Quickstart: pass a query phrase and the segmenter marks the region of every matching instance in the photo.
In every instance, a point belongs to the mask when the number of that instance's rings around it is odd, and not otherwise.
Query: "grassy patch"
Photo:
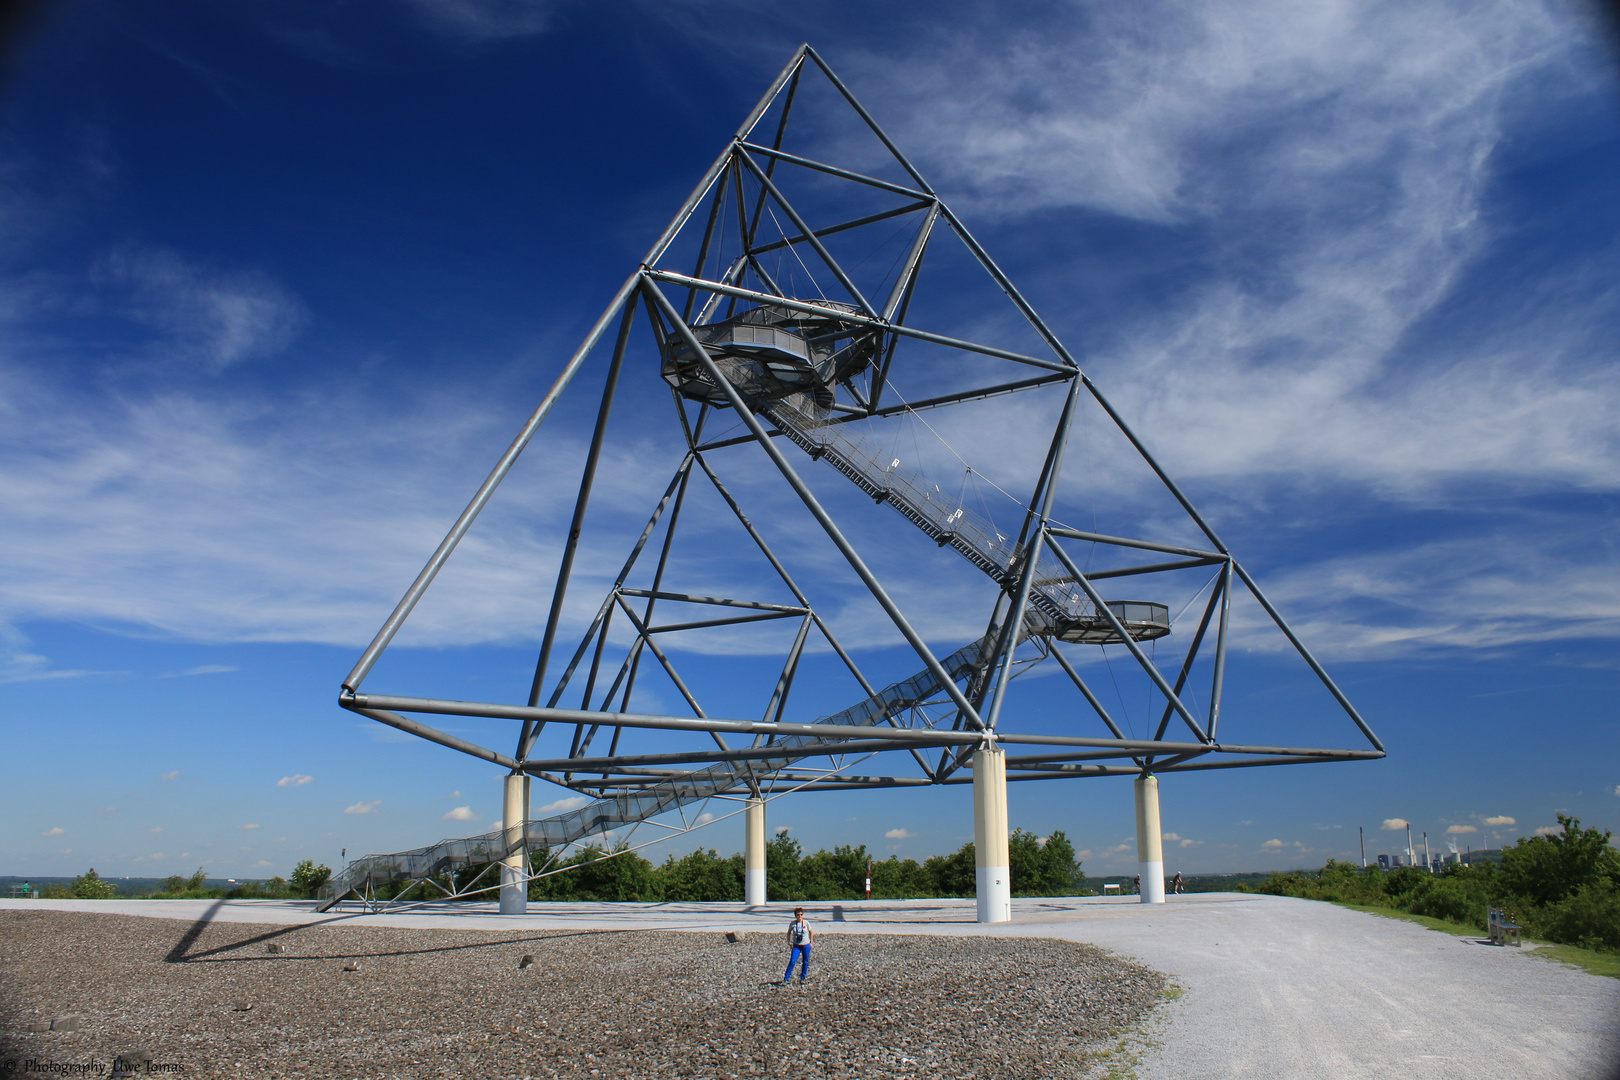
[[[1591,974],[1620,979],[1620,955],[1581,948],[1576,946],[1537,943],[1536,955],[1575,966]],[[1379,906],[1337,902],[1338,906],[1389,918],[1415,922],[1427,928],[1465,937],[1481,938],[1485,936],[1476,928],[1456,923]]]
[[[1535,955],[1548,958],[1581,968],[1591,974],[1620,979],[1620,955],[1607,952],[1601,952],[1568,945],[1546,945],[1537,949]]]
[[[1375,915],[1417,923],[1433,930],[1438,930],[1458,936],[1481,938],[1485,936],[1481,931],[1474,927],[1426,916],[1418,915],[1382,906],[1341,902],[1334,902],[1338,906]]]

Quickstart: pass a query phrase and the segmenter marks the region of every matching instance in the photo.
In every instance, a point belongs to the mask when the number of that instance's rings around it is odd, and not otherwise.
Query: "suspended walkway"
[[[781,756],[749,762],[723,763],[670,778],[636,792],[596,800],[581,808],[525,823],[524,849],[557,849],[616,828],[632,826],[679,807],[742,788],[746,791],[751,772],[762,779],[811,755],[806,748],[827,746],[833,741],[811,736],[791,736],[772,740],[767,746],[781,749]],[[477,836],[447,840],[406,852],[366,856],[350,863],[321,890],[317,911],[325,912],[350,895],[371,898],[384,886],[400,886],[399,892],[418,882],[504,859],[509,855],[504,829]],[[945,688],[931,672],[926,671],[890,685],[860,703],[816,722],[845,726],[876,726],[890,722],[907,710],[930,700]],[[940,662],[949,678],[958,681],[971,677],[983,660],[987,646],[984,640],[972,642]]]
[[[900,462],[852,430],[851,424],[829,421],[828,414],[808,394],[794,394],[774,401],[760,410],[793,442],[815,459],[828,463],[876,501],[888,504],[941,547],[951,547],[1004,588],[1014,588],[1022,571],[1025,550],[990,521],[918,474],[901,468]],[[1119,643],[1122,638],[1061,565],[1043,553],[1036,565],[1024,630],[1032,635],[1057,637],[1064,641],[1103,644]],[[1117,600],[1107,605],[1134,641],[1150,640],[1170,633],[1168,610],[1163,604]]]
[[[829,422],[824,393],[814,390],[756,396],[757,410],[814,459],[827,462],[879,503],[887,503],[941,547],[951,547],[1007,590],[1017,586],[1025,550],[991,522],[915,472],[905,470],[844,423]],[[804,749],[830,740],[794,735],[766,744],[783,750],[781,757],[716,765],[675,776],[636,791],[598,799],[579,809],[525,823],[524,850],[555,849],[725,793],[732,793],[810,756]],[[349,895],[374,896],[381,886],[403,886],[505,859],[509,854],[504,829],[469,838],[451,839],[407,852],[367,856],[348,865],[323,888],[318,910],[324,912]],[[1030,635],[1101,644],[1121,641],[1119,634],[1061,566],[1043,556],[1037,566],[1019,639]],[[772,369],[761,365],[761,353],[807,365],[793,349],[784,350],[777,338],[800,341],[796,322],[789,329],[774,326],[769,350],[757,341],[760,331],[750,324],[746,350],[733,341],[741,331],[732,326],[713,346],[713,358],[736,386],[758,382]],[[944,691],[944,685],[927,670],[887,687],[866,700],[820,722],[849,726],[876,726]],[[1162,604],[1112,601],[1107,605],[1133,640],[1148,640],[1169,633],[1168,611]],[[967,645],[941,662],[951,680],[966,680],[983,662],[989,647],[983,639]],[[688,373],[677,387],[689,396],[702,396],[696,379]],[[665,365],[672,381],[683,372],[678,354]],[[751,312],[731,322],[758,321],[763,317]],[[819,357],[815,345],[805,345],[804,357]],[[829,352],[829,365],[844,354]]]

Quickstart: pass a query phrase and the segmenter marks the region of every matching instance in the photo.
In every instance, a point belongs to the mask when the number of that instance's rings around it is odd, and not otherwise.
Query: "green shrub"
[[[296,896],[307,899],[316,897],[321,887],[330,879],[332,871],[323,864],[318,866],[311,860],[306,859],[298,863],[289,880],[291,890]],[[202,872],[199,867],[198,875]]]
[[[1399,907],[1411,913],[1484,929],[1484,915],[1488,897],[1482,885],[1462,877],[1433,877],[1406,895]]]
[[[678,860],[672,853],[657,873],[663,900],[676,902],[739,901],[744,899],[744,869],[742,856],[722,859],[714,849],[699,849]],[[613,882],[616,889],[634,892],[634,897],[627,895],[622,899],[651,898],[652,872],[646,860],[637,860],[648,869],[646,874],[625,875],[625,883]]]
[[[1539,906],[1556,904],[1575,895],[1587,886],[1603,881],[1620,885],[1620,854],[1610,843],[1611,833],[1593,828],[1581,830],[1579,820],[1559,814],[1556,819],[1563,830],[1561,834],[1520,839],[1517,844],[1503,850],[1500,880],[1505,893],[1524,898]]]
[[[1535,912],[1530,919],[1532,932],[1550,941],[1597,950],[1620,952],[1620,888],[1611,881],[1604,879],[1583,884],[1573,895]]]
[[[72,896],[81,899],[107,899],[116,897],[118,893],[117,887],[110,882],[102,880],[92,867],[87,873],[76,878],[71,888]]]
[[[1501,863],[1483,862],[1468,866],[1452,864],[1437,876],[1417,867],[1402,867],[1388,872],[1331,861],[1319,871],[1276,872],[1254,887],[1239,885],[1237,889],[1274,895],[1381,906],[1485,930],[1486,907],[1498,907],[1533,936],[1551,942],[1620,952],[1620,854],[1610,843],[1611,833],[1581,828],[1578,820],[1560,815],[1561,834],[1525,839],[1503,850]]]

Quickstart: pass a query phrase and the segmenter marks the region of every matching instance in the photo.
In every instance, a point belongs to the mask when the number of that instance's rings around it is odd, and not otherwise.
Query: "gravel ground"
[[[143,1074],[180,1070],[187,1076],[720,1077],[781,1076],[1071,1077],[1101,1068],[1117,1034],[1142,1022],[1166,993],[1161,974],[1088,945],[1039,937],[1003,938],[820,933],[808,984],[778,985],[786,951],[778,934],[751,933],[733,945],[717,932],[617,931],[529,932],[185,921],[48,910],[5,910],[0,912],[0,1066],[96,1066],[78,1074],[105,1074],[119,1054],[149,1054]],[[28,1030],[76,1014],[56,1031]]]

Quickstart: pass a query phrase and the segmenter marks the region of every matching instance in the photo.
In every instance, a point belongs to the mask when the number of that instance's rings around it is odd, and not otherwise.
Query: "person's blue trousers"
[[[783,978],[784,982],[790,981],[792,971],[796,961],[801,962],[799,979],[802,981],[806,978],[811,956],[811,945],[805,944],[792,946],[788,965]]]

